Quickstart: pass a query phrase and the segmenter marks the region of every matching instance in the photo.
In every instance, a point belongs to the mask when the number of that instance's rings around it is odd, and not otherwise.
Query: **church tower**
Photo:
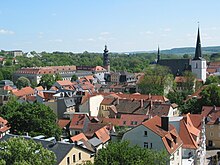
[[[109,52],[107,48],[107,45],[105,45],[105,47],[103,55],[103,66],[109,73],[110,71],[110,61],[108,56],[109,56],[108,52]]]
[[[196,76],[196,78],[201,79],[202,79],[204,83],[206,80],[206,60],[203,58],[202,57],[201,45],[200,36],[199,28],[198,26],[198,30],[197,39],[196,46],[195,55],[193,59],[192,60],[192,66],[191,64],[192,74],[193,72]]]

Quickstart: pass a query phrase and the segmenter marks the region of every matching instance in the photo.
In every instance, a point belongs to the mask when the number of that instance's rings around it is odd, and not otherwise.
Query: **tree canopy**
[[[164,151],[156,151],[139,147],[140,146],[130,146],[128,141],[123,141],[121,142],[111,142],[107,147],[100,150],[99,151],[95,158],[95,165],[107,165],[111,164],[116,165],[153,165],[157,164],[164,165],[167,163],[168,157],[167,153]]]
[[[46,149],[39,143],[36,142],[32,140],[27,140],[21,137],[17,137],[15,138],[11,138],[6,141],[1,141],[0,144],[0,164],[3,165],[30,165],[28,164],[40,165],[44,164],[45,165],[51,165],[55,164],[56,160],[56,156],[53,152]]]
[[[166,67],[158,65],[155,65],[155,66],[151,68],[149,67],[146,69],[144,78],[138,85],[139,88],[141,93],[145,94],[149,94],[150,93],[156,95],[164,95],[164,90],[166,87],[171,85],[172,86],[173,81],[173,77],[170,73],[170,70]]]
[[[44,74],[44,76],[43,74],[39,83],[39,85],[43,86],[43,88],[45,88],[50,89],[55,82],[55,77],[51,74]]]
[[[203,90],[200,94],[202,98],[201,98],[203,105],[206,105],[213,106],[211,105],[220,106],[220,86],[219,88],[218,84],[211,84],[209,85],[204,89]]]
[[[43,105],[45,104],[36,103],[30,104],[32,103],[24,103],[20,104],[14,98],[10,100],[9,101],[9,102],[1,107],[0,108],[0,113],[3,118],[7,119],[9,123],[11,126],[11,132],[15,134],[19,134],[23,135],[28,132],[31,136],[35,136],[41,134],[42,134],[49,137],[53,136],[57,138],[58,139],[61,134],[61,130],[60,129],[56,123],[56,116],[52,110],[47,106]]]
[[[15,83],[16,86],[18,86],[16,87],[20,89],[24,87],[30,86],[31,84],[29,79],[25,77],[19,77]]]

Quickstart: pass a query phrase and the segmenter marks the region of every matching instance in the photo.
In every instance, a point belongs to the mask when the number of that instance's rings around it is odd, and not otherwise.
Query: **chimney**
[[[149,99],[151,99],[151,93],[149,93],[148,98]]]
[[[142,108],[144,106],[144,102],[142,98],[140,101],[140,107]]]
[[[161,128],[166,131],[169,131],[169,117],[165,116],[162,116],[161,119]]]
[[[116,101],[116,105],[119,105],[119,98],[117,98]]]

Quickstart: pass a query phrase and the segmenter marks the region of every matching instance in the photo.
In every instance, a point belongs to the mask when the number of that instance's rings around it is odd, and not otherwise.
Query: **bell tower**
[[[191,64],[192,74],[193,72],[196,76],[196,78],[201,79],[202,79],[204,83],[206,80],[206,68],[207,68],[206,64],[206,60],[203,58],[202,57],[201,44],[200,37],[200,33],[199,28],[198,26],[198,30],[197,39],[196,46],[195,55],[193,59],[192,60],[192,66]]]
[[[103,66],[109,73],[110,71],[110,66],[109,53],[108,54],[109,50],[107,49],[107,45],[105,45],[105,47],[103,55]]]

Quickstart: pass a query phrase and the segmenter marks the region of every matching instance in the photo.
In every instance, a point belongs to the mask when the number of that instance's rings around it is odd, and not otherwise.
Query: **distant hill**
[[[178,55],[189,54],[194,54],[195,52],[195,48],[193,47],[186,47],[182,48],[176,48],[164,50],[161,50],[161,54],[174,54]],[[210,47],[202,47],[202,53],[205,54],[220,53],[220,46],[214,46]]]

